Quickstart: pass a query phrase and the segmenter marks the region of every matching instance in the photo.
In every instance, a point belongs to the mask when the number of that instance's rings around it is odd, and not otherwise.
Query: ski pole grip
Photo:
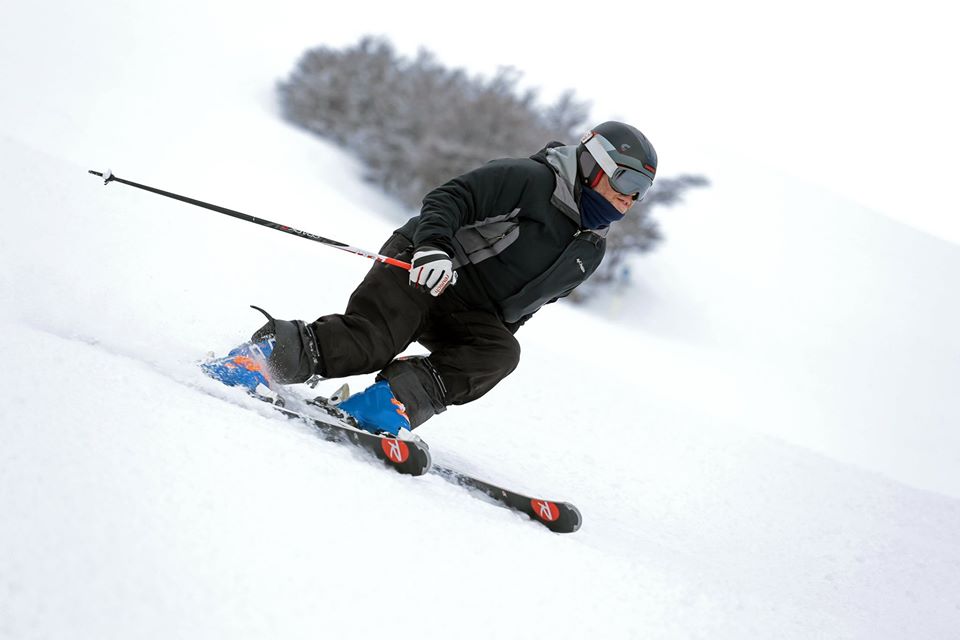
[[[98,172],[93,170],[89,170],[88,173],[92,174],[99,177],[104,178],[104,185],[108,184],[110,181],[114,180],[114,176],[109,168],[102,172]]]

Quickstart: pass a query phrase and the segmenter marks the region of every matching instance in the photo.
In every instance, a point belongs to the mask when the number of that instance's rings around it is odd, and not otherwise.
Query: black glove
[[[300,320],[288,321],[275,319],[263,309],[250,305],[266,316],[269,321],[254,333],[251,340],[257,342],[272,338],[275,342],[267,363],[272,381],[282,384],[300,383],[321,372],[321,358],[315,335],[309,325]]]

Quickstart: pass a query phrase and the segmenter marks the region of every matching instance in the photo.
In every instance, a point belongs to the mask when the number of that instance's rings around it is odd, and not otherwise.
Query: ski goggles
[[[621,194],[631,196],[636,200],[641,200],[652,186],[653,178],[645,173],[626,164],[638,161],[617,152],[609,142],[601,135],[591,132],[582,140],[586,148],[597,162],[608,177],[612,188]]]

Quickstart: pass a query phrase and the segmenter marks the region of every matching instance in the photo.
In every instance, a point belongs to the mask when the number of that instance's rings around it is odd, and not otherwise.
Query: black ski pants
[[[516,368],[520,355],[519,342],[493,311],[474,309],[457,296],[453,285],[437,298],[422,289],[409,286],[408,271],[376,262],[350,297],[345,313],[322,316],[311,324],[321,355],[321,375],[327,379],[380,371],[378,379],[387,380],[398,400],[405,405],[412,427],[417,427],[430,417],[445,410],[446,406],[466,403],[481,397]],[[412,260],[413,248],[410,240],[395,233],[380,250],[381,254],[407,261]],[[394,359],[415,340],[431,351],[429,356],[400,359]]]

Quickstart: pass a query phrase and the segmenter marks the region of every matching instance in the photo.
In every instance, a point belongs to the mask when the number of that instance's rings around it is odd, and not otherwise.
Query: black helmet
[[[601,170],[607,175],[613,188],[620,193],[627,195],[633,195],[635,199],[642,199],[651,186],[655,177],[657,162],[657,155],[653,146],[645,136],[636,128],[621,122],[608,121],[598,125],[584,135],[578,148],[577,155],[581,179],[586,186],[594,187],[599,180]]]

